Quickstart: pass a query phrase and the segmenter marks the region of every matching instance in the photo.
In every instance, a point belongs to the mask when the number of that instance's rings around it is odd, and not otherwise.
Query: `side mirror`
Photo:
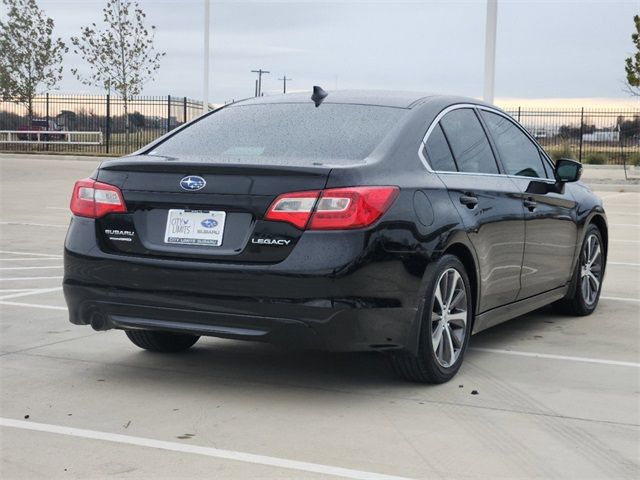
[[[555,166],[555,175],[557,182],[562,183],[575,182],[579,180],[581,176],[582,170],[582,164],[579,162],[571,159],[561,158],[556,161]]]

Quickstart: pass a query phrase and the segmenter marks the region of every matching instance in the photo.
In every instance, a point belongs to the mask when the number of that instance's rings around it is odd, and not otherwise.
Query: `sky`
[[[446,93],[477,97],[482,96],[486,0],[309,1],[211,0],[211,65],[210,102],[220,103],[253,95],[256,75],[250,71],[261,68],[272,72],[263,77],[263,91],[268,95],[282,92],[282,75],[293,79],[288,86],[288,90],[310,90],[313,85],[320,85],[327,89],[387,89]],[[640,14],[640,0],[498,0],[498,16],[495,89],[496,104],[546,106],[553,104],[621,105],[638,106],[638,99],[631,99],[624,90],[624,59],[632,53],[633,14]],[[139,0],[149,22],[157,27],[156,48],[167,53],[154,80],[146,85],[143,94],[185,96],[202,99],[203,71],[203,0]],[[39,4],[55,22],[55,33],[66,42],[85,25],[101,21],[101,10],[107,0],[38,0]],[[65,76],[58,88],[63,92],[101,92],[78,82],[69,71],[72,67],[85,68],[84,62],[70,51],[65,58]]]

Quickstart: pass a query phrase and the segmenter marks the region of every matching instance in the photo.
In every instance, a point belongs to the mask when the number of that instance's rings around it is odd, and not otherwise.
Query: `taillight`
[[[127,211],[121,192],[117,187],[99,182],[89,178],[87,179],[79,180],[75,183],[71,200],[70,207],[73,214],[79,216],[93,218],[99,218],[109,213],[119,213]]]
[[[295,226],[300,229],[304,229],[307,224],[320,192],[318,191],[307,191],[305,192],[297,192],[280,195],[270,206],[265,216],[266,220],[287,222]]]
[[[280,195],[273,203],[265,216],[266,220],[289,222],[300,229],[319,230],[331,230],[364,228],[374,223],[385,213],[395,199],[399,192],[398,187],[353,187],[329,189],[321,191],[298,192]]]

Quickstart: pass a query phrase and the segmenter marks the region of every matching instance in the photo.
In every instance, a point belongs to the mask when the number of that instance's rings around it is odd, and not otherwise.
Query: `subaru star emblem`
[[[205,187],[206,181],[202,177],[198,176],[188,176],[181,179],[180,184],[181,188],[185,190],[191,191],[195,191],[200,190]]]
[[[218,223],[215,219],[209,218],[202,221],[201,220],[201,225],[206,228],[213,228],[217,226],[219,224]]]

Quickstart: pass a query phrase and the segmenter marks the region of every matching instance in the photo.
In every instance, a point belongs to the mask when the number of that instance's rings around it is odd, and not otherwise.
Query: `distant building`
[[[620,131],[612,131],[610,130],[604,131],[597,130],[591,133],[586,133],[582,135],[583,142],[620,142]]]

